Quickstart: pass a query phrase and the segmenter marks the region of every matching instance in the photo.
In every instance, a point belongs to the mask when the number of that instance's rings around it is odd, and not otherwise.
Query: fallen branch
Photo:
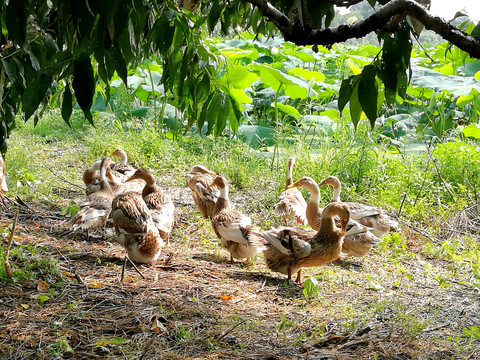
[[[11,231],[7,242],[7,245],[5,253],[4,262],[5,273],[7,278],[12,278],[13,276],[9,262],[9,253],[10,249],[13,239],[13,237],[16,226],[18,215],[18,211],[17,211],[14,218]]]
[[[247,319],[245,319],[241,321],[240,322],[233,326],[229,329],[221,334],[220,336],[216,338],[216,341],[221,341],[224,337],[230,333],[236,328],[247,321]]]

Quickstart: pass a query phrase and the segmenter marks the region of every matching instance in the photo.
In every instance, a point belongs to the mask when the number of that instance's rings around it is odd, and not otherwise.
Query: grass
[[[217,358],[298,358],[308,352],[334,358],[382,359],[391,358],[465,358],[478,356],[478,292],[480,288],[480,272],[475,181],[467,174],[474,174],[480,161],[475,146],[458,142],[440,145],[429,155],[391,154],[369,134],[360,130],[356,133],[346,127],[337,139],[313,148],[304,143],[281,148],[281,157],[272,163],[268,153],[251,149],[233,139],[201,139],[193,135],[186,135],[173,142],[156,133],[148,124],[130,118],[125,125],[104,114],[92,128],[76,113],[69,128],[54,111],[34,128],[30,123],[23,124],[12,134],[6,159],[10,195],[19,195],[35,211],[21,213],[10,259],[15,276],[8,280],[0,268],[0,307],[5,315],[0,324],[0,353],[9,358],[37,358],[97,356],[108,359],[123,357],[212,359]],[[228,255],[219,245],[210,223],[194,209],[189,193],[185,189],[185,174],[193,164],[203,164],[226,176],[231,184],[231,196],[235,207],[250,215],[255,224],[266,229],[283,224],[273,213],[272,208],[284,186],[287,154],[298,158],[293,177],[311,176],[319,181],[332,173],[343,181],[343,199],[368,202],[397,213],[404,199],[401,216],[403,224],[399,231],[390,233],[368,256],[304,271],[305,288],[300,289],[286,282],[283,276],[269,272],[260,255],[249,263],[225,264]],[[175,198],[177,221],[163,259],[151,267],[142,269],[147,280],[128,268],[123,286],[118,283],[123,250],[108,237],[93,241],[63,233],[57,229],[73,209],[72,200],[84,198],[80,175],[83,169],[97,159],[112,152],[118,147],[124,148],[133,163],[153,169],[163,188]],[[8,237],[12,213],[0,217],[0,240]],[[323,204],[331,197],[331,188],[321,188]],[[46,281],[47,289],[38,291],[39,281]],[[4,242],[0,241],[0,260],[4,252]],[[455,166],[454,155],[462,166]]]

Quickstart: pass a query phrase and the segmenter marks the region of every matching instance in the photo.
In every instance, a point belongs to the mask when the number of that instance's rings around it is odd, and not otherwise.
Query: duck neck
[[[287,170],[287,174],[286,185],[287,186],[291,185],[293,182],[292,178],[293,174],[293,167],[291,163],[289,162]]]
[[[156,191],[157,190],[156,181],[154,177],[152,176],[145,179],[144,179],[146,182],[142,192],[142,197],[145,197],[150,194]]]
[[[122,150],[119,154],[120,160],[119,166],[123,166],[127,165],[127,159],[128,161],[127,154],[125,153],[126,152]]]
[[[340,202],[341,184],[337,184],[337,185],[333,187],[333,192],[331,202]]]
[[[105,167],[101,167],[100,170],[100,191],[106,191],[110,192],[112,191],[106,175],[106,169]]]
[[[228,186],[224,186],[226,187],[220,188],[220,194],[215,204],[214,211],[214,213],[217,213],[222,210],[226,209],[230,209],[230,205],[228,195]]]

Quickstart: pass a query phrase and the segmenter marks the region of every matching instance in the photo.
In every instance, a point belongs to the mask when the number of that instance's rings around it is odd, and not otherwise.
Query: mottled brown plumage
[[[346,202],[351,209],[351,216],[353,220],[357,221],[363,225],[371,228],[371,232],[377,237],[381,237],[398,227],[398,222],[385,211],[376,207],[353,202]],[[340,202],[341,184],[340,180],[334,176],[329,176],[320,183],[319,186],[329,185],[333,187],[334,191],[332,195],[331,202]]]
[[[81,229],[86,230],[91,230],[98,229],[104,226],[111,211],[111,205],[114,195],[106,177],[106,168],[110,165],[111,161],[109,158],[105,157],[101,160],[100,171],[100,185],[99,190],[89,195],[85,201],[80,205],[80,209],[78,211],[65,225],[73,230]]]
[[[161,249],[164,244],[153,221],[150,210],[148,209],[147,205],[140,195],[132,192],[119,195],[114,198],[112,205],[112,217],[116,234],[116,241],[125,248],[130,259],[137,262],[144,263],[151,263],[158,259],[161,253]]]
[[[288,276],[289,281],[293,273],[297,272],[297,277],[296,282],[300,283],[300,273],[302,268],[306,267],[319,266],[333,261],[337,259],[341,253],[344,235],[346,226],[350,218],[348,206],[342,203],[331,203],[323,211],[320,229],[317,231],[298,228],[290,228],[286,227],[264,231],[252,231],[249,236],[249,243],[260,248],[264,251],[264,257],[269,268],[274,271],[289,275]],[[337,215],[340,219],[341,228],[337,228],[334,219]]]
[[[142,168],[136,171],[127,181],[128,183],[137,179],[144,180],[145,185],[142,191],[142,197],[151,213],[152,219],[161,237],[165,240],[168,245],[169,242],[169,236],[174,224],[174,214],[175,208],[172,199],[162,191],[163,190],[156,185],[156,180],[152,173],[146,169]]]
[[[128,158],[126,152],[122,149],[117,149],[110,155],[111,157],[115,156],[120,158],[120,162],[116,164],[112,167],[112,171],[114,171],[116,176],[120,179],[121,183],[124,183],[131,176],[136,172],[136,168],[128,163]]]
[[[292,176],[293,167],[295,167],[295,161],[294,157],[289,157],[288,162],[288,171],[285,190],[280,194],[278,202],[275,206],[274,213],[279,216],[283,218],[286,226],[288,226],[287,219],[296,218],[298,223],[306,224],[307,222],[306,216],[305,214],[307,205],[301,193],[298,189],[294,188],[288,188],[293,183]]]
[[[187,186],[191,189],[193,199],[198,209],[203,216],[207,218],[212,218],[214,207],[219,195],[219,190],[215,187],[210,187],[216,174],[205,167],[201,165],[194,165],[186,177]]]
[[[347,224],[346,231],[342,248],[343,253],[358,257],[362,257],[372,250],[375,245],[380,242],[380,239],[373,234],[367,227],[360,224],[351,218]],[[303,177],[291,185],[291,187],[302,187],[306,189],[310,192],[310,198],[307,204],[306,216],[309,224],[314,230],[319,230],[321,223],[323,209],[319,207],[320,193],[319,188],[316,182],[310,177]]]
[[[251,219],[240,212],[231,208],[228,195],[228,185],[225,178],[217,175],[210,187],[217,186],[220,190],[220,194],[214,208],[212,220],[212,226],[223,247],[231,253],[230,262],[234,262],[234,257],[240,259],[249,259],[254,256],[258,251],[256,247],[249,245],[248,238],[250,231],[256,228],[251,224]]]

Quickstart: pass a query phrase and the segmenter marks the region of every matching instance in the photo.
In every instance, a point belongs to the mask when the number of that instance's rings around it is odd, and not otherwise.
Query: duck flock
[[[384,235],[398,226],[398,222],[385,211],[376,207],[352,202],[340,202],[341,183],[337,177],[329,176],[318,184],[310,177],[303,177],[293,183],[292,174],[296,159],[288,157],[288,172],[285,189],[279,196],[274,212],[285,221],[285,226],[264,231],[253,224],[250,217],[232,208],[229,199],[229,188],[226,178],[200,165],[193,166],[186,177],[186,183],[190,190],[196,207],[205,218],[210,218],[213,229],[221,244],[230,254],[230,261],[249,259],[262,251],[268,269],[287,275],[289,280],[297,272],[296,283],[301,283],[301,268],[319,266],[349,256],[361,257],[369,253]],[[169,243],[169,235],[174,225],[175,208],[172,199],[157,186],[155,176],[145,168],[137,169],[128,163],[127,155],[124,150],[118,149],[109,156],[97,161],[82,173],[87,196],[80,206],[78,212],[63,225],[69,229],[87,231],[101,229],[111,216],[114,225],[116,241],[127,251],[126,259],[139,263],[153,263],[158,259],[164,246]],[[322,209],[319,204],[320,196],[319,186],[327,186],[334,188],[331,202]],[[7,190],[4,178],[4,163],[0,157],[0,194]],[[304,188],[310,192],[309,202],[305,201],[298,187]],[[288,227],[288,219],[310,227]],[[121,161],[115,165],[110,157],[118,157]]]

